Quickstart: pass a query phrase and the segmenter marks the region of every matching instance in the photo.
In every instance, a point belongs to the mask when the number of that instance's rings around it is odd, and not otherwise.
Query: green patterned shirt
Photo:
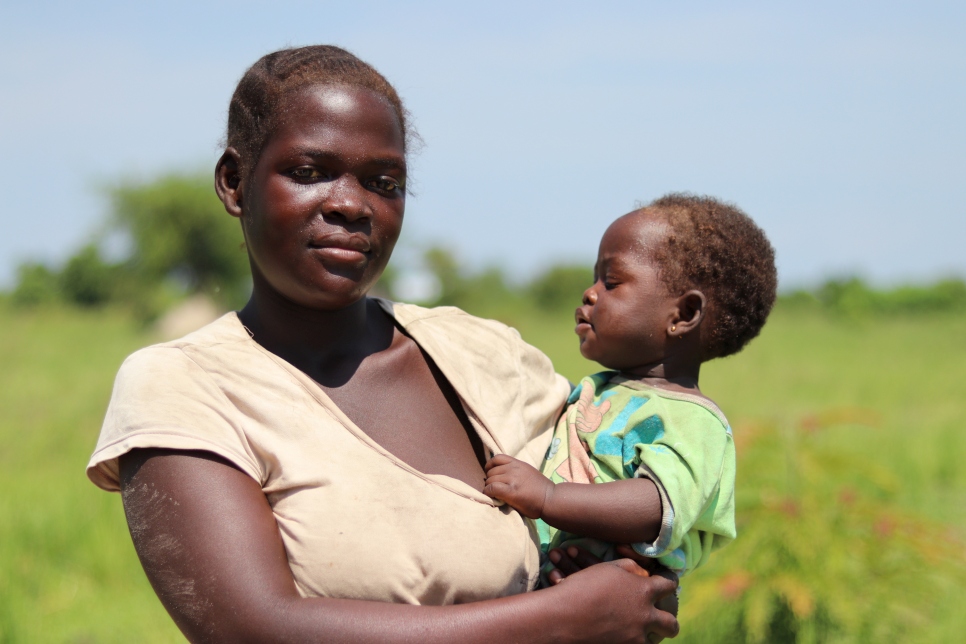
[[[654,543],[632,544],[641,555],[655,558],[681,575],[704,563],[712,551],[735,539],[734,505],[735,453],[731,430],[720,409],[703,396],[663,390],[609,371],[585,377],[569,398],[568,407],[558,423],[542,470],[553,482],[602,483],[636,477],[649,478],[657,485],[662,503],[662,527]],[[544,551],[573,541],[576,537],[538,521],[537,525]],[[580,545],[606,557],[609,544],[579,539]]]

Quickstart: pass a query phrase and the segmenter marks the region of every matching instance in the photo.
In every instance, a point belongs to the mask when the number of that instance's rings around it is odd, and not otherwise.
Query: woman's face
[[[267,287],[291,302],[313,309],[337,310],[360,300],[383,272],[400,232],[405,204],[406,165],[403,134],[393,108],[381,97],[369,90],[355,87],[311,85],[288,96],[280,107],[279,124],[264,147],[247,185],[242,187],[242,221],[256,289]]]

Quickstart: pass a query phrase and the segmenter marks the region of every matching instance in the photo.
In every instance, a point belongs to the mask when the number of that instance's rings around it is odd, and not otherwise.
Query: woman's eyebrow
[[[305,157],[322,160],[345,161],[345,155],[329,150],[322,150],[317,148],[296,146],[290,149],[292,156]],[[365,164],[369,166],[374,166],[381,169],[406,171],[406,164],[404,159],[397,157],[388,156],[386,157],[377,157],[365,159]]]
[[[367,160],[367,164],[389,170],[395,170],[406,171],[406,165],[404,161],[397,158],[385,157],[387,158],[376,158]]]

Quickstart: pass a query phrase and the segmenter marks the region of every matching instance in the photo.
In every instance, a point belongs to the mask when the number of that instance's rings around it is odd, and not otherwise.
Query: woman
[[[216,190],[230,215],[240,218],[252,267],[253,294],[246,307],[179,341],[139,350],[124,363],[88,474],[102,488],[120,490],[135,547],[158,596],[190,641],[492,641],[644,641],[647,632],[673,637],[677,621],[652,603],[673,591],[673,581],[643,577],[630,561],[591,566],[551,589],[530,593],[538,568],[536,548],[520,515],[481,494],[486,457],[505,452],[535,463],[547,446],[549,431],[569,389],[546,358],[506,327],[449,309],[429,310],[365,297],[387,263],[400,231],[405,203],[407,119],[396,92],[376,71],[344,50],[322,46],[277,52],[260,59],[239,83],[229,108],[228,147],[216,167]]]

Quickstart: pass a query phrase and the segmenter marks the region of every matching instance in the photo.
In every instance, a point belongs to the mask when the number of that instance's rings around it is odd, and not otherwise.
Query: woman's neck
[[[272,291],[267,292],[256,288],[247,304],[237,315],[257,343],[304,371],[311,373],[320,369],[330,372],[340,372],[348,368],[352,370],[367,356],[386,348],[392,343],[393,323],[381,310],[376,302],[365,297],[344,308],[335,310],[316,310],[299,305]]]

